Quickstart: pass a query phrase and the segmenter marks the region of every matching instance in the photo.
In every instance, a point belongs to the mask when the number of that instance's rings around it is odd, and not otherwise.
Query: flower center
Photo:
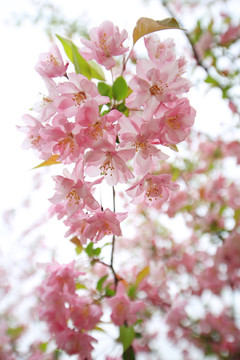
[[[175,116],[173,117],[171,117],[166,120],[166,122],[170,128],[173,128],[171,129],[175,130],[180,128],[180,126],[179,122],[177,118],[179,117]]]
[[[58,66],[59,64],[57,58],[55,57],[51,54],[50,54],[47,59],[47,62],[51,62],[54,66]]]
[[[73,95],[72,100],[76,103],[75,106],[79,106],[80,105],[84,102],[85,102],[86,98],[87,98],[85,92],[81,91],[77,92],[79,93],[73,93]]]
[[[75,189],[72,189],[66,197],[68,200],[69,198],[69,204],[67,205],[71,206],[72,205],[72,201],[74,201],[76,205],[78,205],[80,200],[80,198]]]
[[[146,196],[148,197],[149,201],[153,201],[152,200],[153,197],[156,201],[158,197],[162,197],[161,193],[160,195],[160,191],[159,187],[150,180],[147,180],[147,187]]]
[[[106,57],[110,57],[111,56],[110,52],[110,48],[107,44],[106,46],[106,36],[107,36],[105,32],[103,35],[100,35],[98,46],[99,44],[99,46],[104,52],[106,56]]]
[[[65,138],[60,141],[59,142],[58,144],[62,151],[66,151],[67,146],[72,154],[74,150],[74,145],[73,136],[72,134],[68,134]]]
[[[164,90],[168,87],[168,84],[166,83],[162,83],[162,82],[160,79],[157,84],[156,82],[151,86],[150,91],[151,95],[155,95],[154,96],[159,94],[163,94]]]
[[[41,138],[39,137],[41,136],[37,136],[37,137],[33,135],[30,135],[29,137],[31,140],[31,144],[35,146],[36,148]]]
[[[93,128],[91,132],[92,137],[96,140],[100,137],[103,137],[103,130],[101,126],[101,121],[98,121],[93,124],[92,125]]]
[[[144,142],[137,141],[132,145],[135,146],[136,150],[137,151],[142,150],[142,151],[147,149],[148,147],[149,149],[149,145],[146,141]]]
[[[110,154],[107,154],[106,158],[102,165],[100,166],[101,174],[102,175],[107,175],[108,170],[112,171],[113,169],[114,171],[114,168],[112,164],[112,158]],[[112,177],[112,174],[111,175]]]

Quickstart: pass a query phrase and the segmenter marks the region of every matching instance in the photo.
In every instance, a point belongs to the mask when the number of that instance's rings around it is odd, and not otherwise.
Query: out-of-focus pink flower
[[[232,42],[238,39],[240,35],[240,25],[235,26],[231,25],[230,25],[226,32],[222,33],[220,37],[220,44],[223,45],[227,45],[227,44]]]
[[[87,60],[95,59],[98,63],[104,66],[108,70],[115,66],[116,62],[113,56],[121,55],[126,52],[128,48],[123,47],[123,42],[127,37],[127,31],[123,30],[120,34],[118,27],[114,26],[112,22],[108,21],[104,21],[98,28],[91,29],[89,34],[91,40],[81,39],[81,41],[86,47],[79,50],[82,56]]]
[[[145,305],[143,301],[131,301],[127,295],[125,293],[125,289],[124,285],[120,282],[118,285],[116,294],[111,298],[108,300],[108,304],[111,308],[112,309],[111,318],[114,324],[118,326],[122,326],[126,323],[129,327],[130,326],[135,324],[138,318],[138,313],[142,312],[145,308]]]
[[[50,48],[48,53],[44,53],[39,56],[39,60],[35,67],[36,71],[42,76],[45,76],[50,78],[54,77],[63,76],[66,72],[69,63],[64,64],[61,54],[57,46],[58,45],[53,44]]]
[[[130,188],[126,190],[129,196],[134,200],[130,201],[135,204],[144,203],[147,205],[151,205],[155,203],[160,204],[164,203],[170,196],[171,190],[175,190],[179,189],[179,185],[171,181],[171,175],[167,174],[157,175],[146,174],[142,179]]]
[[[204,59],[206,51],[209,50],[210,50],[214,43],[213,35],[212,34],[208,32],[204,32],[201,36],[200,38],[195,45],[195,48],[200,59]]]

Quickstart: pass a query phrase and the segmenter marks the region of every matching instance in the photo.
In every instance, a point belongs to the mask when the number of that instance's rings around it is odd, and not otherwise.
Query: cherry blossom
[[[65,75],[66,71],[68,67],[69,63],[64,64],[61,54],[56,44],[53,44],[50,48],[48,53],[44,53],[39,56],[39,61],[36,65],[35,69],[41,76],[45,76],[51,78]]]
[[[129,48],[124,48],[122,44],[127,37],[127,33],[124,29],[120,34],[118,27],[114,26],[112,22],[108,21],[104,21],[98,28],[94,28],[89,32],[90,37],[90,41],[85,39],[81,39],[81,41],[86,47],[80,50],[81,55],[87,60],[95,59],[98,63],[104,66],[108,70],[112,68],[117,64],[113,56],[121,55],[125,53]]]

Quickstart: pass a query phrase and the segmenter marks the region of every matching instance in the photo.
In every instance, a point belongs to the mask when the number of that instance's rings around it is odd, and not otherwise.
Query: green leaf
[[[105,275],[101,278],[98,280],[96,288],[98,291],[102,291],[102,288],[103,284],[108,277],[108,273],[107,275]]]
[[[60,164],[62,163],[56,160],[59,158],[59,155],[52,155],[49,159],[41,163],[33,168],[34,169],[35,169],[46,166],[50,166],[56,164]]]
[[[179,29],[183,30],[178,23],[175,18],[167,18],[163,20],[154,20],[150,18],[143,17],[138,20],[136,25],[133,31],[133,44],[135,44],[137,40],[141,38],[143,36],[156,31],[170,29]]]
[[[121,326],[120,329],[120,334],[118,339],[120,343],[121,342],[123,346],[124,352],[129,348],[133,341],[135,337],[135,333],[133,327],[131,326],[129,327],[125,326]]]
[[[122,103],[121,103],[117,106],[116,107],[117,110],[121,112],[126,116],[128,117],[129,113],[129,110],[124,103],[123,101]]]
[[[85,76],[90,80],[91,78],[95,78],[101,80],[105,80],[105,77],[103,72],[100,66],[93,61],[89,62],[88,62],[83,58],[79,52],[78,48],[71,40],[64,38],[59,35],[56,35],[62,44],[66,54],[71,62],[74,64],[75,69],[76,73],[80,73]]]
[[[47,351],[48,342],[43,342],[45,343],[40,343],[38,346],[39,350],[44,353],[45,352]]]
[[[125,80],[122,76],[119,76],[114,82],[112,88],[113,93],[113,97],[118,101],[123,100],[128,96],[128,88],[127,84]]]
[[[83,289],[87,289],[85,285],[80,283],[76,283],[75,286],[76,290]]]
[[[137,287],[143,279],[147,276],[149,275],[150,271],[150,270],[149,266],[144,267],[139,273],[138,273],[135,284],[136,284]]]
[[[98,89],[99,93],[103,96],[107,96],[112,99],[113,95],[112,91],[112,87],[104,82],[99,82],[98,85]]]
[[[100,255],[101,251],[101,248],[97,247],[99,248],[93,249],[93,255],[97,256]]]
[[[85,251],[89,257],[92,257],[94,253],[93,248],[93,244],[94,246],[93,242],[90,242],[86,248],[85,247]]]
[[[7,335],[8,335],[14,340],[18,338],[22,333],[24,331],[24,327],[22,326],[17,326],[19,327],[12,328],[8,328],[7,331]]]

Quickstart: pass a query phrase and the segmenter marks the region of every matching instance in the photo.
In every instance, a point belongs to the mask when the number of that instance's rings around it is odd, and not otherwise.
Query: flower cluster
[[[126,191],[134,203],[161,204],[169,198],[171,191],[178,188],[177,184],[172,183],[168,175],[155,176],[154,172],[159,161],[168,158],[161,150],[159,146],[174,146],[186,138],[194,121],[195,111],[182,95],[189,90],[190,82],[182,76],[185,64],[184,58],[176,58],[173,41],[169,40],[161,42],[156,36],[145,37],[145,44],[149,58],[137,61],[136,73],[129,82],[129,89],[123,76],[118,77],[128,92],[119,99],[115,92],[104,93],[95,83],[82,74],[73,72],[67,73],[68,63],[64,64],[60,53],[56,45],[51,46],[49,53],[41,55],[36,67],[46,84],[48,93],[35,108],[38,116],[24,115],[23,119],[27,125],[21,129],[28,135],[23,147],[36,149],[43,161],[55,156],[58,162],[75,165],[71,174],[65,171],[62,176],[54,177],[56,183],[55,194],[50,200],[53,204],[51,208],[51,214],[57,214],[59,218],[65,217],[65,224],[70,227],[67,233],[79,236],[82,242],[99,240],[105,235],[121,235],[120,222],[127,217],[125,213],[114,214],[110,209],[103,209],[93,194],[93,188],[104,180],[113,187],[119,183],[126,184],[132,179],[136,182]],[[121,32],[111,22],[107,21],[90,31],[90,40],[83,39],[82,43],[87,46],[79,51],[86,60],[94,59],[108,70],[117,65],[114,56],[125,54],[128,49],[122,45],[128,34],[125,30]],[[54,78],[65,77],[65,81],[56,82]],[[86,181],[86,177],[98,178],[92,182]],[[112,88],[106,82],[104,87]]]

